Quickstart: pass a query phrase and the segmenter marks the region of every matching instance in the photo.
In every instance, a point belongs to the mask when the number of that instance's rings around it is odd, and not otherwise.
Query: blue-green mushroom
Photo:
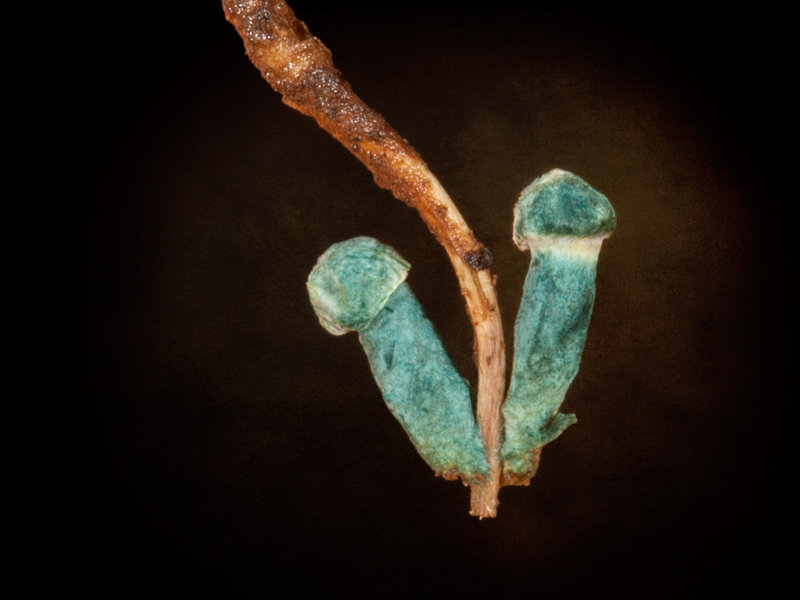
[[[505,439],[501,450],[504,483],[525,485],[535,473],[541,448],[559,435],[576,420],[575,415],[559,413],[559,409],[569,386],[577,374],[594,302],[596,266],[602,241],[615,229],[616,215],[607,198],[578,177],[564,170],[553,170],[537,179],[523,191],[515,208],[514,241],[521,250],[531,250],[531,261],[515,326],[514,355],[511,380],[503,412],[505,424]]]
[[[389,408],[405,430],[421,456],[436,473],[447,478],[461,477],[467,484],[488,474],[488,468],[482,442],[473,414],[468,384],[457,372],[433,327],[405,281],[410,265],[391,248],[370,237],[358,237],[332,245],[319,259],[309,277],[307,285],[311,302],[321,324],[330,332],[337,335],[357,331],[375,379]]]

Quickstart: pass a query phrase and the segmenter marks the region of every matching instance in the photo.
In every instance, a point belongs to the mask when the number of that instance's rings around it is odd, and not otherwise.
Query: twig
[[[489,479],[471,485],[471,514],[481,518],[496,516],[501,469],[499,455],[502,427],[502,406],[505,389],[505,347],[492,267],[493,259],[488,249],[478,241],[451,199],[417,152],[375,111],[366,105],[353,91],[333,64],[330,51],[314,36],[283,0],[222,0],[226,18],[234,25],[243,40],[248,57],[287,105],[312,118],[368,167],[378,185],[391,191],[394,196],[416,209],[436,239],[445,249],[455,270],[475,333],[475,358],[478,370],[477,411],[476,417],[483,439],[489,464]]]

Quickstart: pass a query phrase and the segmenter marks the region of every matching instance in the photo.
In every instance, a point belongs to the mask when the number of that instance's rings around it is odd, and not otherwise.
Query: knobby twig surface
[[[502,433],[502,406],[505,389],[505,344],[492,267],[493,259],[488,249],[478,241],[451,199],[414,148],[393,129],[382,116],[365,104],[354,92],[333,64],[330,51],[308,29],[283,0],[221,0],[227,20],[232,23],[243,40],[247,56],[287,105],[312,118],[360,160],[372,173],[377,184],[417,210],[429,229],[448,254],[458,279],[475,333],[475,358],[478,370],[477,419],[483,440],[489,465],[489,476],[471,484],[471,514],[482,518],[496,516],[501,478],[499,451]]]

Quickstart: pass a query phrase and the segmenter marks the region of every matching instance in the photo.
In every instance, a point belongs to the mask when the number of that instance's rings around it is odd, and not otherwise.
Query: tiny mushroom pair
[[[535,473],[541,449],[577,420],[574,415],[558,412],[568,388],[577,374],[594,301],[596,266],[602,241],[615,229],[616,215],[608,199],[574,174],[556,169],[538,178],[522,192],[514,210],[513,238],[519,249],[531,251],[531,260],[515,325],[514,352],[511,379],[503,409],[504,440],[500,451],[504,484],[526,484]],[[457,371],[433,327],[405,280],[411,266],[391,248],[370,237],[358,237],[332,245],[319,259],[308,279],[309,298],[322,325],[334,335],[356,330],[384,400],[428,465],[438,474],[447,478],[461,478],[467,485],[488,473],[487,458],[473,412],[469,385]]]

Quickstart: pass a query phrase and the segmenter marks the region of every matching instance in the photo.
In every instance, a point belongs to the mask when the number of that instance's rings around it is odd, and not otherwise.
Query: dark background
[[[81,35],[85,95],[78,116],[85,140],[86,200],[79,204],[83,402],[75,408],[65,489],[76,505],[66,517],[70,582],[89,595],[265,597],[270,593],[345,592],[358,596],[494,594],[497,598],[702,597],[731,585],[768,591],[782,580],[789,564],[779,542],[791,533],[787,513],[789,395],[782,390],[791,373],[782,340],[792,336],[793,322],[786,316],[792,294],[782,170],[790,165],[783,146],[788,116],[786,16],[765,7],[711,12],[691,5],[641,9],[544,8],[512,3],[343,2],[335,9],[297,0],[294,11],[327,46],[356,91],[420,151],[478,235],[494,252],[508,345],[528,258],[510,242],[512,208],[521,188],[554,166],[573,171],[609,197],[618,212],[618,231],[604,245],[598,271],[598,295],[582,366],[563,406],[580,420],[547,448],[531,488],[503,488],[498,519],[481,521],[468,516],[468,489],[433,477],[383,404],[355,336],[332,337],[319,326],[306,298],[305,280],[318,255],[337,240],[369,234],[397,248],[413,264],[409,280],[463,374],[474,381],[470,329],[448,261],[414,212],[374,185],[367,170],[309,119],[284,106],[245,56],[241,41],[215,1],[125,6]]]

